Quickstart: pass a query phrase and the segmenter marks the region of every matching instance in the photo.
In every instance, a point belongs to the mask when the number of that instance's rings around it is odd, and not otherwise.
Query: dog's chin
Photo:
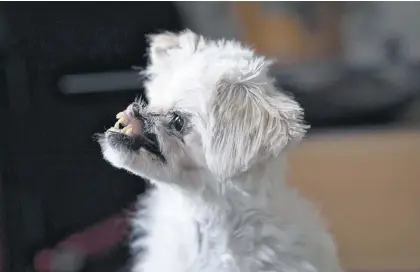
[[[120,168],[134,159],[139,156],[147,158],[151,160],[158,161],[162,163],[166,163],[165,156],[161,153],[157,139],[157,138],[154,134],[144,135],[127,135],[123,133],[111,131],[108,131],[101,136],[100,143],[103,155],[106,159],[114,165]]]

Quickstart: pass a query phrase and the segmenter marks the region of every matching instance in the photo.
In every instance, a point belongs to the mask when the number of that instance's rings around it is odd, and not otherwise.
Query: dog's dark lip
[[[146,133],[146,134],[141,137],[139,137],[139,139],[141,142],[141,147],[145,148],[144,149],[158,157],[161,161],[166,162],[166,160],[162,153],[161,152],[157,142],[157,138],[155,134]]]
[[[153,139],[154,134],[139,135],[131,136],[118,132],[108,131],[108,142],[109,140],[113,146],[118,145],[123,146],[133,152],[138,152],[142,148],[154,155],[162,162],[166,163],[166,160],[156,143],[157,139]]]

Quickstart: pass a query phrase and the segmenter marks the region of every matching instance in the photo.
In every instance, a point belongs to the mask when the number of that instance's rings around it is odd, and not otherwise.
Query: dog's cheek
[[[158,134],[158,139],[161,151],[164,156],[172,156],[180,151],[180,147],[178,142],[176,138],[176,136],[172,135],[167,132],[166,132],[159,135]]]
[[[183,148],[185,153],[186,153],[189,160],[190,164],[196,167],[206,167],[206,163],[203,146],[202,143],[200,134],[196,132],[192,132],[184,137]]]

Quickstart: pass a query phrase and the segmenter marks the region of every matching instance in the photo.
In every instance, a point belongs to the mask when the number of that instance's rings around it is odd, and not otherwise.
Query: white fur
[[[210,41],[189,31],[177,34],[167,33],[150,36],[150,63],[145,71],[146,79],[145,86],[150,104],[141,110],[146,114],[154,112],[153,132],[157,134],[162,154],[167,158],[165,164],[147,151],[129,152],[110,146],[107,135],[100,141],[105,159],[115,166],[151,180],[155,187],[139,204],[139,210],[133,221],[135,232],[145,234],[134,240],[132,246],[135,253],[133,272],[315,272],[337,272],[341,271],[333,240],[313,207],[285,183],[285,157],[288,146],[302,138],[307,128],[302,122],[302,110],[294,100],[275,88],[267,70],[271,62],[235,41]],[[168,132],[167,119],[173,109],[188,115],[185,135],[177,137]]]

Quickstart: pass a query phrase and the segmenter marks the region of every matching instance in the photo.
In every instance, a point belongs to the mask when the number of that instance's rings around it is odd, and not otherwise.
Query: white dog
[[[149,101],[148,106],[136,100],[124,111],[118,114],[116,126],[103,134],[99,140],[105,159],[118,168],[123,168],[152,182],[156,186],[142,202],[133,224],[136,231],[147,235],[133,241],[132,247],[136,252],[132,272],[286,272],[341,272],[333,240],[312,206],[286,185],[284,168],[286,148],[302,138],[307,128],[302,122],[302,110],[296,102],[275,88],[266,71],[271,62],[235,41],[210,41],[187,30],[178,34],[166,33],[150,36],[150,63],[144,73],[147,77],[145,87]]]

